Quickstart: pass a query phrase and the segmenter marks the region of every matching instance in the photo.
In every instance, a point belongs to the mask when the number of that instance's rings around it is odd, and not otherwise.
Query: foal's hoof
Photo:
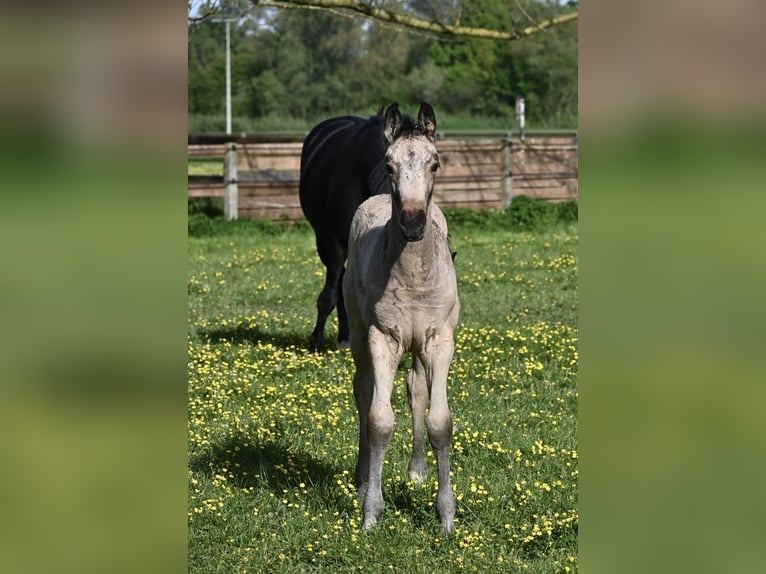
[[[367,532],[371,532],[374,528],[377,522],[377,520],[373,518],[370,518],[365,520],[363,526],[363,531]]]
[[[427,477],[427,472],[422,473],[413,471],[409,471],[408,475],[411,482],[417,485],[423,484]]]
[[[422,484],[428,476],[426,464],[424,460],[417,462],[410,462],[408,470],[409,479],[416,484]]]
[[[442,527],[442,532],[445,534],[451,534],[454,530],[454,519],[456,512],[456,502],[453,493],[449,492],[445,495],[437,496],[437,513],[440,519]]]

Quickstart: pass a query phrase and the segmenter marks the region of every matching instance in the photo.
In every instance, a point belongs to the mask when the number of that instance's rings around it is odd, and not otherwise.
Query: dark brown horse
[[[383,133],[383,116],[378,115],[365,120],[359,117],[347,116],[328,119],[314,127],[304,141],[301,158],[300,185],[300,201],[303,213],[314,229],[318,254],[326,269],[325,283],[317,299],[317,321],[310,338],[310,350],[317,351],[324,347],[324,331],[326,320],[336,306],[338,310],[338,348],[348,347],[349,331],[348,320],[343,300],[342,286],[351,221],[358,206],[370,196],[390,192],[390,180],[383,160],[388,145]]]

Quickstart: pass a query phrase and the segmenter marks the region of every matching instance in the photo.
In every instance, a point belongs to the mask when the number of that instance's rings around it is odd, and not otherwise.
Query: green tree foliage
[[[321,10],[251,8],[247,14],[231,26],[232,100],[235,129],[245,129],[244,122],[267,118],[295,118],[309,125],[320,118],[347,113],[371,115],[393,100],[409,109],[425,98],[446,115],[500,119],[506,125],[513,124],[515,96],[522,95],[526,98],[528,125],[542,127],[577,127],[577,22],[555,26],[518,41],[502,41],[423,34],[367,19],[347,17]],[[190,129],[221,129],[224,110],[225,58],[225,32],[223,23],[208,19],[189,25],[189,101]],[[506,30],[523,27],[572,9],[549,0],[414,0],[402,4],[408,11],[430,21]],[[215,118],[209,125],[192,119],[199,117]]]

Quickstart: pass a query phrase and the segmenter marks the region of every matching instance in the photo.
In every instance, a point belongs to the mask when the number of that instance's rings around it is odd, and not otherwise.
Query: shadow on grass
[[[230,482],[239,488],[247,489],[253,487],[256,491],[266,487],[279,499],[289,496],[288,492],[308,492],[308,496],[331,512],[338,511],[351,514],[360,512],[353,504],[354,496],[350,498],[347,488],[338,484],[339,479],[346,484],[351,477],[344,469],[327,463],[308,453],[280,444],[279,440],[262,444],[253,444],[241,437],[213,447],[209,451],[190,459],[189,466],[194,474],[209,477],[219,474],[227,476]],[[394,513],[400,511],[419,529],[438,528],[438,519],[434,506],[427,501],[433,498],[432,492],[414,493],[404,480],[384,487],[387,511],[385,515],[395,523]]]
[[[202,340],[208,340],[213,343],[228,341],[234,344],[250,343],[255,344],[259,343],[271,345],[280,348],[286,348],[293,347],[297,349],[308,349],[308,335],[303,333],[285,332],[271,332],[265,331],[257,327],[251,327],[238,326],[229,328],[199,329],[198,334]]]
[[[237,326],[229,328],[203,329],[198,329],[197,334],[203,340],[208,340],[212,343],[226,341],[236,344],[248,343],[253,344],[267,344],[281,349],[293,348],[300,350],[308,351],[309,333],[283,332],[269,332],[256,327]],[[328,336],[325,340],[325,350],[338,350],[337,341]]]
[[[410,520],[416,529],[425,530],[435,528],[439,522],[435,509],[433,505],[428,504],[427,499],[433,498],[431,493],[426,494],[420,493],[416,494],[408,487],[406,482],[402,481],[397,484],[392,488],[384,489],[384,498],[386,499],[387,509],[393,512],[400,511]],[[435,472],[435,469],[429,469],[429,472]]]
[[[276,496],[283,497],[286,490],[304,489],[315,492],[316,496],[328,502],[334,509],[349,507],[348,497],[343,494],[337,484],[338,477],[342,475],[342,469],[326,463],[311,454],[284,444],[284,440],[254,444],[245,437],[233,438],[223,444],[213,445],[209,451],[191,458],[188,465],[195,474],[211,476],[218,474],[226,475],[232,483],[241,488],[253,487],[257,489],[267,486]]]

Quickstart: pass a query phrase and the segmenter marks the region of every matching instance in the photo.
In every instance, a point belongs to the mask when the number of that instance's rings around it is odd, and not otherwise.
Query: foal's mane
[[[414,119],[409,116],[404,115],[402,118],[402,122],[398,130],[398,135],[401,137],[406,137],[414,135],[422,135],[422,131],[419,126]]]
[[[406,137],[414,135],[423,135],[422,129],[412,117],[403,114],[401,123],[397,131],[397,137]],[[379,119],[383,123],[385,122],[384,113],[384,108],[381,107],[378,111],[377,114],[369,119]]]

